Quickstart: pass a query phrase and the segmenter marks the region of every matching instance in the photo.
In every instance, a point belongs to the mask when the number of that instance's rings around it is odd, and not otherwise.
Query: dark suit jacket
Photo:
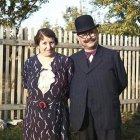
[[[123,63],[120,58],[119,53],[113,50],[105,48],[99,45],[97,48],[97,52],[94,58],[90,67],[88,67],[86,57],[84,53],[84,49],[72,55],[71,57],[73,61],[74,65],[74,73],[70,88],[70,122],[73,128],[77,130],[81,128],[85,113],[86,105],[91,111],[92,115],[94,119],[94,124],[96,129],[114,129],[120,127],[121,122],[120,109],[120,104],[119,97],[120,93],[124,90],[127,85],[127,76],[124,67]]]

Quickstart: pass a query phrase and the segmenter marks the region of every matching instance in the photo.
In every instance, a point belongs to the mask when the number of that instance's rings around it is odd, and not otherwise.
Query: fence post
[[[2,104],[2,100],[3,86],[3,45],[0,45],[0,105]],[[3,28],[4,27],[0,26],[0,39],[3,39]],[[0,120],[2,117],[2,111],[0,111]]]
[[[136,54],[136,98],[140,100],[140,52],[137,51]],[[136,47],[140,47],[140,37],[136,37]],[[138,107],[138,104],[136,104],[136,107]]]

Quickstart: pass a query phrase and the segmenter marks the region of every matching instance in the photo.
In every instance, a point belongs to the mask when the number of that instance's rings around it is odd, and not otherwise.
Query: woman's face
[[[46,57],[53,57],[55,53],[55,46],[56,46],[54,38],[51,38],[44,36],[42,40],[41,39],[39,44],[40,54],[41,54]]]

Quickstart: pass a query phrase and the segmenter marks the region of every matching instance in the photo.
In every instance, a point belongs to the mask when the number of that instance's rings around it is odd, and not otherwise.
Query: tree
[[[43,23],[42,27],[52,28],[51,27],[50,23],[47,19],[43,21]]]
[[[107,6],[109,10],[106,15],[105,24],[100,28],[100,32],[112,34],[125,35],[140,35],[140,0],[105,0],[91,0],[91,4],[94,6],[103,7]]]
[[[74,22],[77,17],[83,14],[84,14],[84,12],[80,10],[79,12],[77,7],[69,7],[67,8],[66,9],[66,13],[63,14],[63,17],[66,23],[66,29],[67,31],[71,31],[75,29]]]
[[[15,26],[19,27],[20,26],[22,21],[28,18],[29,18],[30,15],[35,12],[39,10],[42,4],[49,2],[49,0],[1,0],[0,3],[0,25],[11,26],[15,25]]]

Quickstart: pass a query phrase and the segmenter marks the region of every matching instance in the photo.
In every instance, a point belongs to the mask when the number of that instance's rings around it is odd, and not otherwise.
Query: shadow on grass
[[[131,113],[124,113],[122,116],[122,123],[123,121],[122,128],[122,135],[123,133],[122,138],[123,136],[122,140],[140,140],[140,106],[139,104],[138,110],[137,112],[133,114]]]
[[[122,116],[122,123],[123,121],[122,128],[122,140],[140,140],[140,107],[139,105],[138,110],[135,114],[129,113],[123,113]],[[13,127],[9,127],[6,129],[2,131],[0,131],[0,140],[23,140],[22,134],[23,132],[22,128],[22,124],[20,124],[18,125]],[[71,140],[75,140],[75,137],[71,136]]]
[[[22,128],[22,124],[18,124],[17,126],[11,126],[5,129],[0,131],[0,140],[23,140],[23,136],[22,138],[23,135],[22,132],[23,132]]]

